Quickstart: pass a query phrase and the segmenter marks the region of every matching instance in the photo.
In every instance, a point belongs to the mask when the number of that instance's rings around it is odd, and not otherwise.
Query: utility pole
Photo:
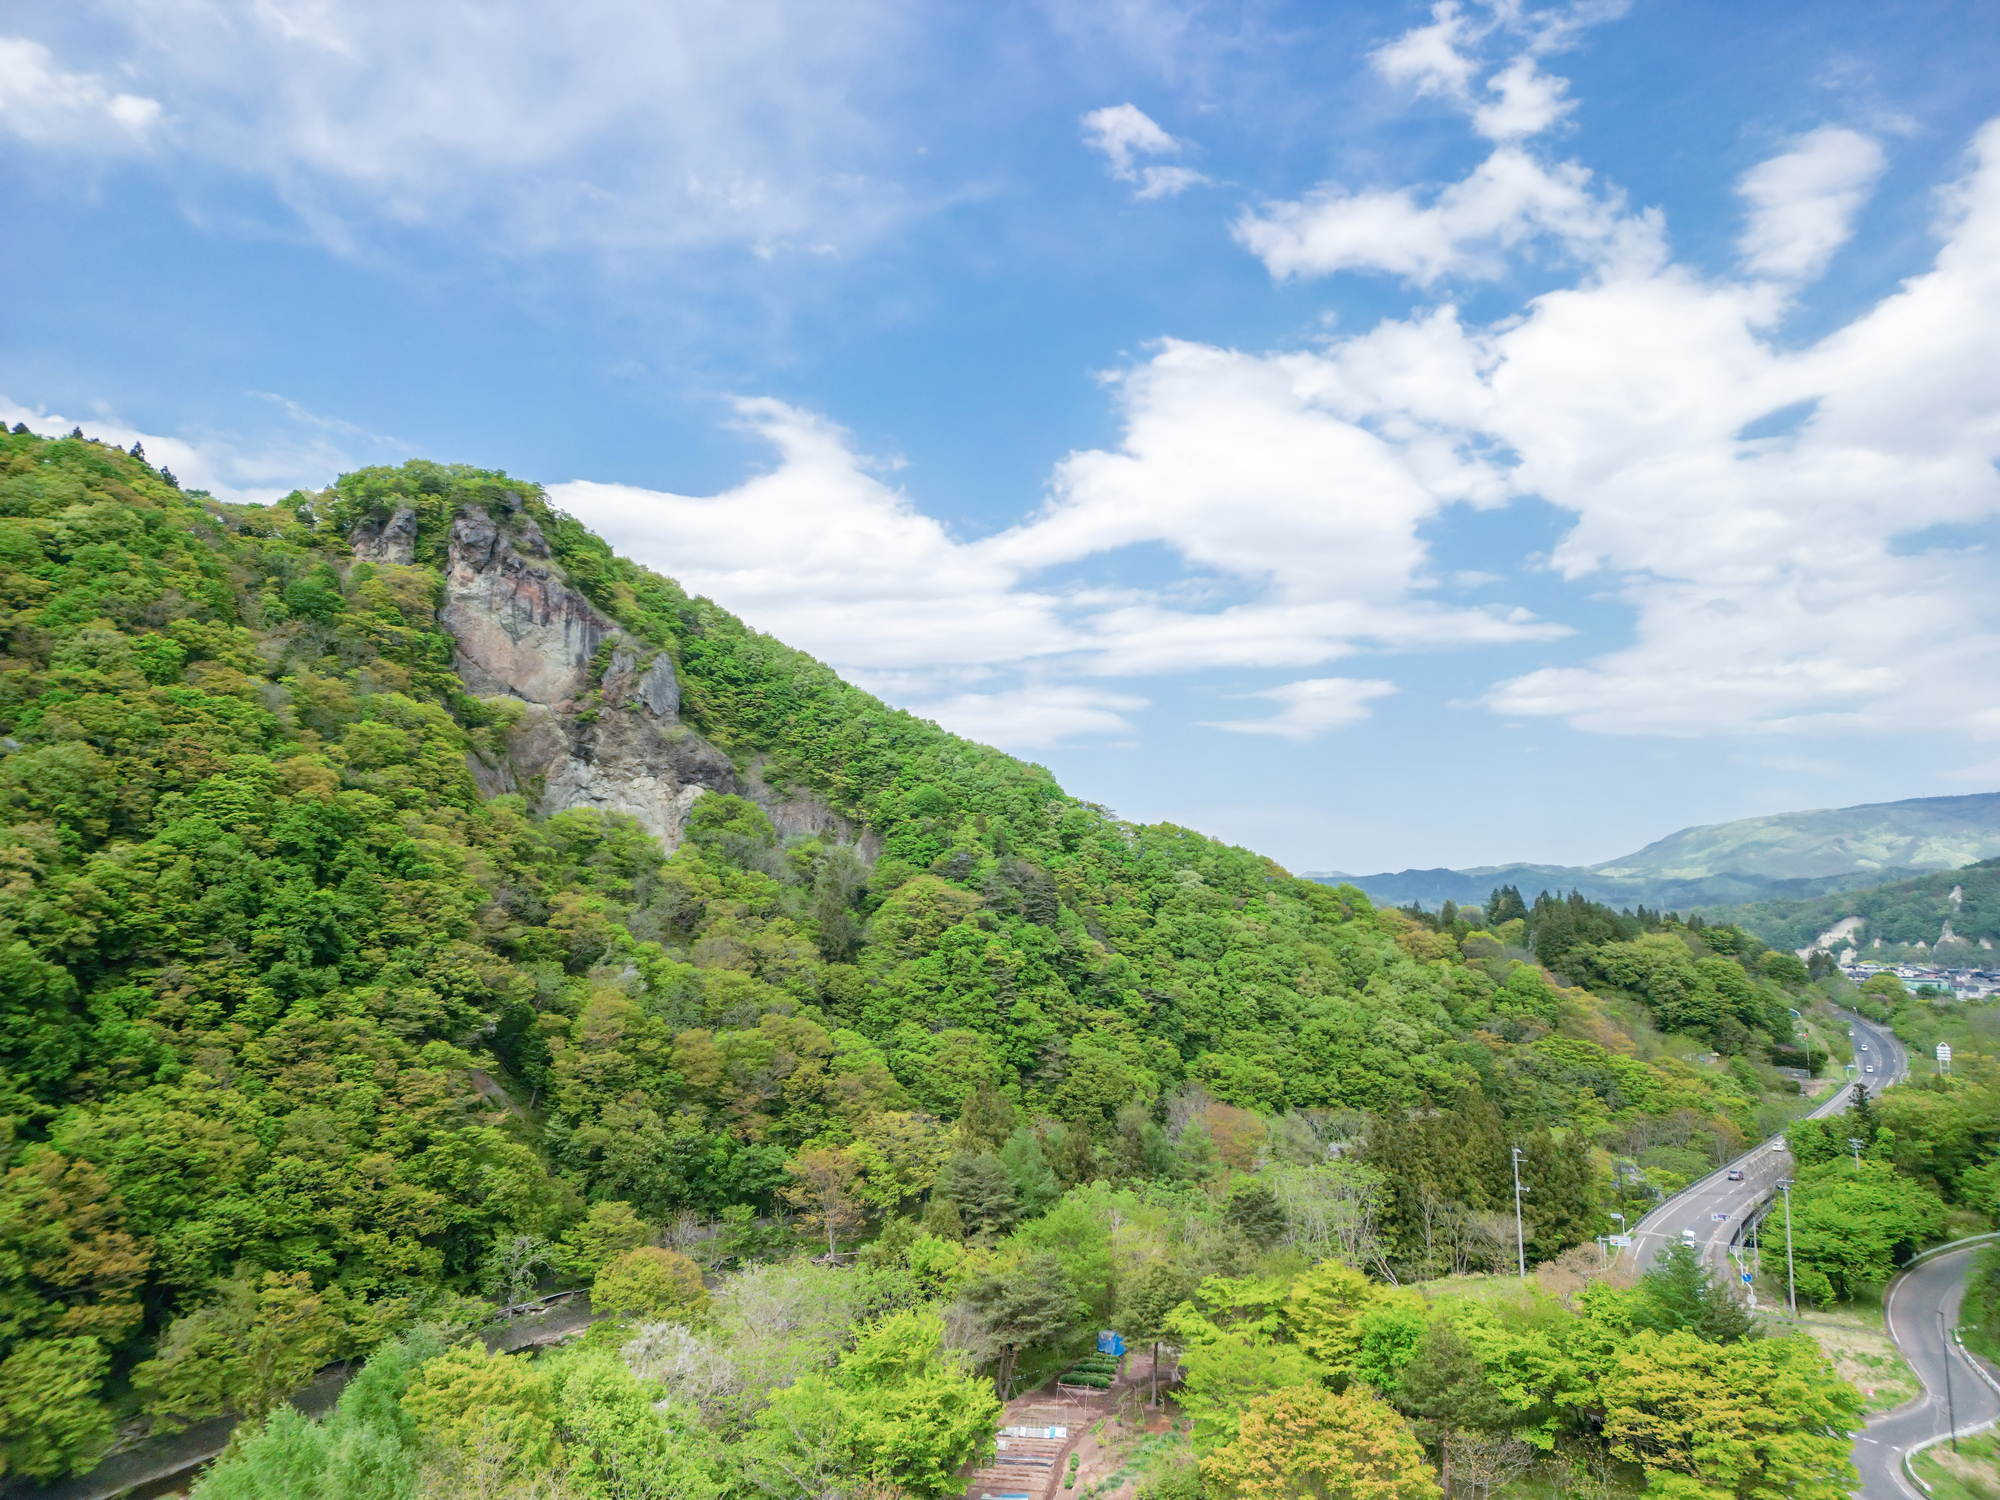
[[[1955,1404],[1953,1400],[1950,1370],[1950,1359],[1952,1348],[1950,1333],[1945,1324],[1945,1315],[1943,1309],[1939,1308],[1937,1314],[1939,1320],[1941,1335],[1944,1345],[1944,1364],[1948,1411],[1948,1421],[1952,1451],[1957,1452],[1955,1421]]]
[[[1858,1176],[1859,1172],[1860,1152],[1864,1143],[1860,1138],[1851,1138],[1848,1141],[1849,1146],[1854,1155],[1856,1176]]]
[[[1777,1185],[1784,1194],[1785,1202],[1788,1294],[1788,1309],[1793,1320],[1797,1319],[1792,1233],[1789,1192],[1794,1179],[1782,1178]]]
[[[1521,1205],[1522,1186],[1520,1179],[1520,1164],[1524,1154],[1520,1148],[1516,1147],[1511,1149],[1514,1180],[1514,1190],[1517,1226],[1517,1260],[1519,1277],[1525,1280],[1525,1263],[1524,1232]]]

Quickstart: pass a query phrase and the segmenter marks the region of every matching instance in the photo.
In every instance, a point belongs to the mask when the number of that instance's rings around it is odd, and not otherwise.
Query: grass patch
[[[1866,1402],[1865,1413],[1870,1416],[1896,1408],[1922,1395],[1922,1387],[1888,1335],[1884,1321],[1879,1289],[1872,1289],[1853,1302],[1820,1309],[1802,1309],[1797,1327],[1813,1336],[1841,1376],[1860,1390]],[[1791,1327],[1788,1320],[1773,1320],[1776,1330]]]
[[[1937,1445],[1916,1456],[1910,1466],[1931,1489],[1934,1500],[2000,1500],[2000,1436],[1990,1432],[1959,1440],[1958,1451],[1954,1453],[1949,1444]]]

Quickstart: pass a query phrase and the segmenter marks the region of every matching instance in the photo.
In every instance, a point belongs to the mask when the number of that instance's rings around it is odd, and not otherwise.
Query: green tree
[[[1054,1133],[1051,1166],[1065,1189],[1092,1181],[1097,1171],[1097,1158],[1090,1127],[1085,1123],[1072,1120]]]
[[[586,1280],[593,1278],[606,1263],[623,1252],[644,1246],[652,1238],[653,1228],[637,1215],[630,1204],[619,1201],[605,1201],[590,1205],[584,1220],[565,1233],[555,1257],[558,1266],[568,1275]]]
[[[1185,1274],[1169,1261],[1154,1261],[1123,1286],[1116,1316],[1118,1329],[1131,1340],[1149,1344],[1151,1355],[1149,1405],[1158,1406],[1160,1346],[1169,1333],[1168,1320],[1175,1309],[1188,1298],[1192,1288]]]
[[[1039,1138],[1031,1128],[1022,1125],[1013,1131],[996,1155],[1015,1185],[1024,1212],[1030,1216],[1041,1213],[1062,1194],[1062,1188],[1043,1153]]]
[[[1647,1321],[1664,1332],[1683,1328],[1710,1342],[1733,1342],[1751,1335],[1754,1325],[1748,1310],[1711,1274],[1694,1246],[1676,1242],[1666,1247],[1642,1276],[1640,1289]]]
[[[640,1384],[621,1359],[599,1350],[568,1351],[551,1363],[548,1379],[560,1438],[564,1475],[583,1495],[611,1500],[717,1500],[724,1490],[724,1478],[714,1460],[713,1439],[654,1408],[654,1394]]]
[[[1448,1458],[1455,1435],[1466,1432],[1496,1432],[1513,1424],[1518,1410],[1495,1387],[1479,1351],[1449,1317],[1434,1318],[1402,1370],[1393,1397],[1396,1406],[1417,1421],[1419,1431]],[[1448,1488],[1451,1476],[1444,1474]]]
[[[1282,1204],[1269,1185],[1255,1178],[1239,1178],[1232,1186],[1225,1208],[1225,1217],[1255,1248],[1264,1249],[1273,1244],[1286,1232],[1288,1225]]]
[[[337,1292],[317,1292],[307,1274],[268,1272],[254,1284],[245,1273],[219,1285],[216,1300],[173,1321],[161,1339],[157,1355],[134,1370],[134,1383],[145,1396],[146,1410],[167,1427],[228,1411],[256,1422],[333,1360],[351,1351],[366,1335],[348,1324],[344,1302]]]
[[[421,1327],[377,1349],[346,1387],[324,1423],[314,1423],[289,1405],[277,1407],[261,1425],[248,1424],[234,1435],[231,1451],[203,1474],[194,1491],[197,1500],[267,1500],[279,1496],[313,1500],[411,1500],[420,1483],[423,1456],[416,1423],[401,1402],[417,1369],[444,1351],[436,1329]]]
[[[1259,1395],[1250,1402],[1236,1437],[1201,1460],[1201,1470],[1208,1492],[1219,1500],[1378,1500],[1438,1500],[1439,1488],[1417,1440],[1395,1410],[1361,1387],[1338,1394],[1311,1386],[1292,1386]]]
[[[553,1248],[548,1240],[537,1234],[519,1233],[507,1237],[494,1245],[481,1268],[481,1287],[501,1303],[504,1316],[512,1316],[539,1289],[542,1273],[553,1261]]]
[[[1837,1376],[1815,1342],[1804,1334],[1715,1345],[1682,1330],[1664,1334],[1644,1330],[1610,1345],[1594,1372],[1591,1390],[1603,1414],[1603,1432],[1616,1456],[1644,1467],[1652,1486],[1668,1493],[1735,1496],[1739,1500],[1842,1500],[1859,1481],[1850,1459],[1852,1430],[1860,1425],[1862,1397]]]
[[[965,1099],[959,1115],[959,1128],[974,1145],[996,1149],[1014,1133],[1017,1115],[1013,1103],[995,1089],[990,1082],[982,1081]]]
[[[0,1475],[44,1479],[89,1468],[111,1443],[114,1423],[97,1393],[110,1361],[99,1339],[88,1336],[31,1340],[17,1345],[0,1364]]]
[[[937,1191],[954,1204],[966,1237],[987,1241],[998,1239],[1012,1229],[1020,1214],[1020,1195],[1013,1178],[996,1154],[960,1152],[951,1159],[939,1181]]]
[[[1568,1248],[1588,1241],[1597,1228],[1597,1182],[1587,1141],[1579,1131],[1570,1128],[1559,1139],[1547,1130],[1537,1131],[1527,1138],[1522,1166],[1522,1181],[1527,1193],[1527,1210],[1533,1221],[1529,1249],[1537,1259],[1553,1259]]]
[[[614,1316],[654,1320],[683,1320],[697,1316],[706,1310],[710,1301],[697,1263],[680,1252],[654,1247],[642,1247],[617,1254],[600,1269],[591,1288],[591,1309]]]
[[[1292,1339],[1315,1360],[1330,1369],[1348,1369],[1361,1347],[1363,1315],[1376,1300],[1378,1288],[1365,1274],[1336,1260],[1326,1260],[1294,1280],[1285,1308],[1284,1324]]]
[[[1851,1299],[1859,1286],[1885,1284],[1908,1254],[1942,1234],[1945,1209],[1933,1190],[1895,1171],[1890,1164],[1863,1158],[1857,1172],[1852,1162],[1833,1161],[1801,1172],[1792,1196],[1794,1254],[1798,1262],[1827,1276],[1841,1300]]]
[[[461,1475],[491,1484],[553,1468],[562,1458],[562,1448],[556,1420],[554,1391],[547,1375],[526,1363],[471,1344],[458,1346],[418,1367],[402,1400],[423,1441],[446,1454]]]
[[[1040,1251],[1015,1267],[981,1276],[968,1284],[961,1293],[964,1301],[978,1317],[999,1351],[996,1385],[1002,1400],[1011,1396],[1011,1384],[1022,1351],[1059,1345],[1072,1334],[1088,1313],[1059,1257],[1052,1251]]]
[[[935,1312],[898,1313],[865,1329],[831,1377],[808,1375],[777,1393],[758,1417],[751,1445],[751,1476],[764,1488],[777,1494],[827,1493],[830,1481],[859,1481],[929,1500],[962,1487],[961,1466],[991,1451],[1001,1406],[987,1382],[952,1367],[943,1354],[943,1323]]]

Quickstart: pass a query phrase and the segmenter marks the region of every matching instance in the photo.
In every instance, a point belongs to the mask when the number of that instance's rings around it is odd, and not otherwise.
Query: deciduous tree
[[[1292,1386],[1258,1396],[1249,1403],[1236,1438],[1204,1458],[1200,1467],[1210,1495],[1224,1500],[1436,1500],[1440,1491],[1420,1445],[1396,1410],[1360,1387],[1338,1394],[1310,1386]]]

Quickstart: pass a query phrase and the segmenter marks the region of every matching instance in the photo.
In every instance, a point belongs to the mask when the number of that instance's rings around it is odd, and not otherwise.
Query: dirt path
[[[1120,1470],[1132,1443],[1148,1433],[1166,1431],[1165,1406],[1153,1411],[1143,1406],[1151,1388],[1150,1353],[1128,1354],[1113,1386],[1087,1397],[1060,1391],[1053,1382],[1006,1402],[1000,1421],[994,1462],[969,1472],[965,1500],[1066,1500]],[[1118,1417],[1121,1403],[1135,1391],[1139,1399],[1138,1422],[1129,1424]],[[1072,1454],[1078,1462],[1073,1485],[1063,1485]],[[1162,1392],[1166,1389],[1167,1360],[1162,1360]]]

